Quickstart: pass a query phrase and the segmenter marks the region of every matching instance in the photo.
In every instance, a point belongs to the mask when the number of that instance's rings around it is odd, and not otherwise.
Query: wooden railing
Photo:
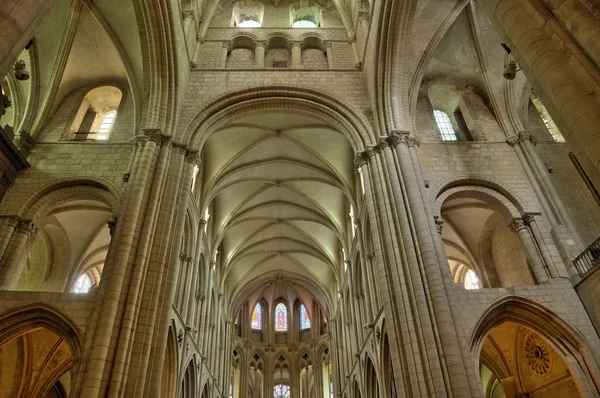
[[[600,264],[600,238],[593,243],[582,253],[576,258],[573,262],[581,278],[584,278],[597,268]]]

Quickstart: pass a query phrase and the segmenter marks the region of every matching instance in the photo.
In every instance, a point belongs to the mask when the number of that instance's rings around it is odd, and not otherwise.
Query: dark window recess
[[[79,129],[78,128],[78,132],[90,132],[91,129],[97,114],[91,109],[89,107],[84,116]]]
[[[273,68],[287,68],[287,62],[285,61],[273,61]]]
[[[461,111],[458,108],[453,114],[454,119],[458,128],[459,136],[461,141],[474,141],[469,129],[463,116]]]
[[[586,184],[591,193],[598,205],[600,205],[600,194],[592,182],[587,175],[574,154],[570,151],[569,156],[580,175]]]

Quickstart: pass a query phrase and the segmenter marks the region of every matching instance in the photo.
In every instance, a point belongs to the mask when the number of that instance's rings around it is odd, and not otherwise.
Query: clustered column
[[[0,290],[11,290],[15,289],[26,259],[25,254],[28,250],[28,246],[32,243],[39,229],[32,220],[21,220],[13,218],[7,227],[8,232],[12,229],[14,232],[11,237],[0,263]]]

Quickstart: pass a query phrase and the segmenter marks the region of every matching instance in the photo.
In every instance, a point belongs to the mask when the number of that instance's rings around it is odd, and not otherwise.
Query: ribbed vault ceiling
[[[315,288],[330,299],[336,290],[340,266],[343,262],[342,251],[347,240],[348,215],[354,190],[353,151],[344,135],[310,118],[292,114],[260,112],[236,121],[219,130],[207,140],[204,150],[204,172],[203,195],[211,210],[213,253],[219,250],[222,261],[224,283],[230,293],[238,295],[250,284],[266,278],[295,281]]]

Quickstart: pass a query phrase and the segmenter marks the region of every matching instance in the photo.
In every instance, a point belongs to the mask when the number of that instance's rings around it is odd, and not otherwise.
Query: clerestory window
[[[443,141],[457,141],[457,137],[453,126],[449,117],[445,112],[438,110],[434,110],[434,116],[439,130],[442,137]]]
[[[86,274],[82,274],[76,282],[74,286],[73,291],[76,293],[87,293],[90,289],[92,284],[90,279]]]

